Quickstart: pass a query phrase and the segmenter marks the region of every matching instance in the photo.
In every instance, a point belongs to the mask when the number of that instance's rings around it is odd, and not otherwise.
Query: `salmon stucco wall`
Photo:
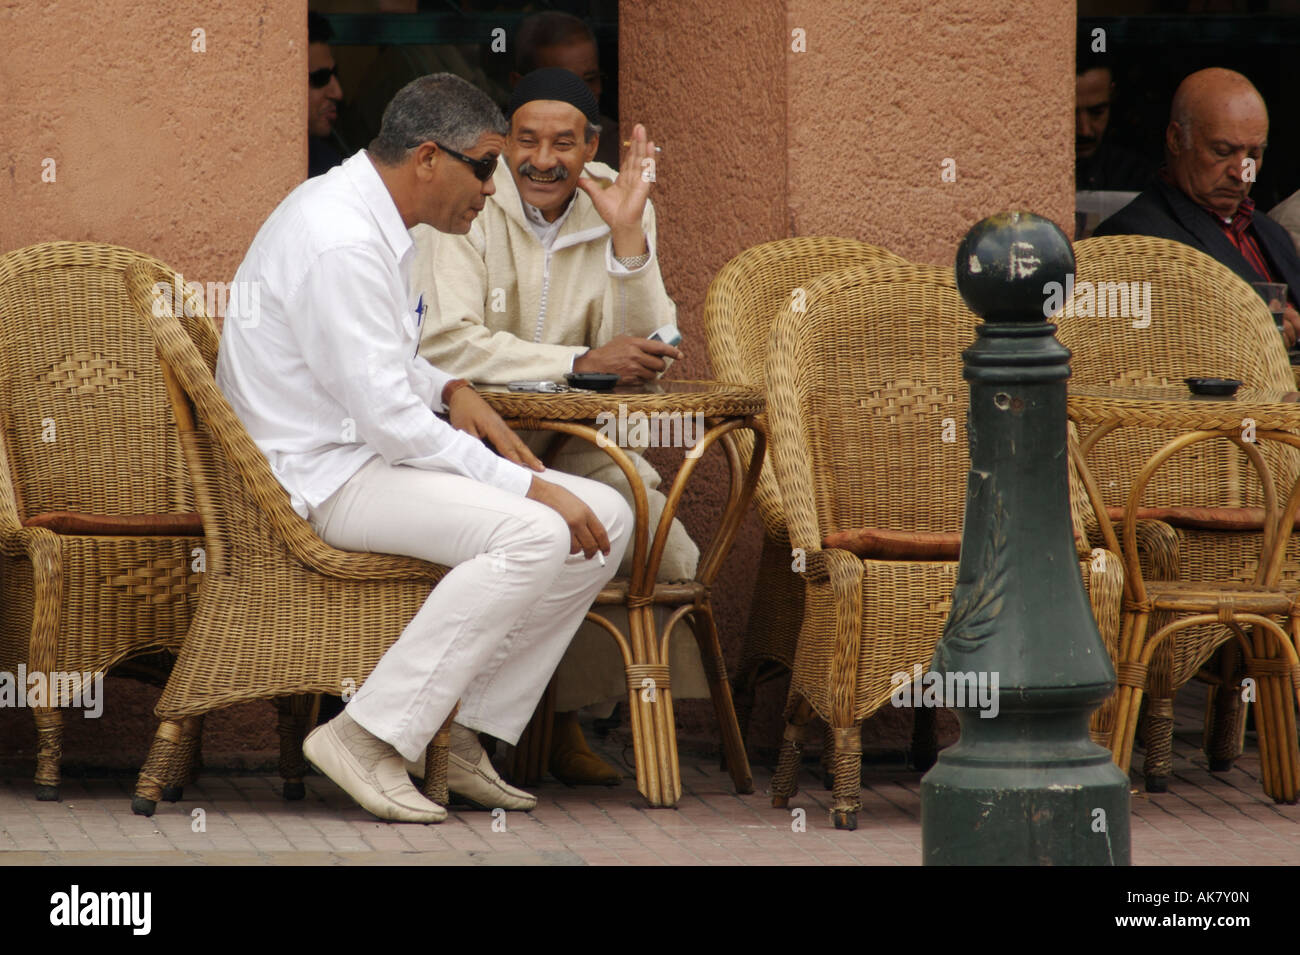
[[[58,4],[0,3],[0,88],[6,91],[0,111],[0,174],[3,178],[3,213],[0,217],[0,251],[54,239],[87,240],[122,245],[151,253],[197,281],[229,281],[258,227],[277,203],[305,176],[306,1],[142,4],[133,0],[76,0]]]
[[[1036,0],[1007,4],[978,0],[788,0],[787,23],[792,39],[802,29],[805,51],[787,54],[789,179],[787,187],[794,235],[842,235],[881,245],[913,261],[950,265],[961,237],[977,220],[1014,207],[1045,215],[1073,235],[1073,55],[1075,11],[1073,2]]]

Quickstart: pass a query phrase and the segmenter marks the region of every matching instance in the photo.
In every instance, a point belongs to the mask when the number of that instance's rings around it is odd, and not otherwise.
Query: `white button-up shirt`
[[[491,452],[480,440],[453,428],[440,417],[442,388],[453,378],[417,355],[420,325],[435,290],[409,288],[414,245],[390,194],[364,150],[324,175],[305,181],[284,200],[261,227],[236,275],[226,314],[217,367],[216,381],[260,449],[300,515],[326,500],[369,460],[380,455],[387,463],[454,473],[523,495],[529,488],[532,472]]]

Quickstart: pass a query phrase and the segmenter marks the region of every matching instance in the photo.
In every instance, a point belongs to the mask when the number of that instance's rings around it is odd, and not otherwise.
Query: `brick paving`
[[[188,790],[179,804],[162,803],[152,819],[130,813],[131,778],[65,779],[60,803],[36,803],[29,778],[11,774],[0,780],[0,864],[155,865],[389,865],[422,864],[525,865],[916,865],[920,864],[919,774],[894,765],[869,762],[864,767],[863,807],[856,832],[836,832],[829,823],[830,793],[821,787],[816,765],[807,766],[791,809],[804,809],[804,831],[798,831],[792,811],[773,810],[768,802],[769,768],[755,765],[755,794],[737,796],[715,759],[683,755],[684,795],[677,810],[646,809],[630,777],[613,789],[570,789],[550,780],[538,788],[539,806],[531,813],[510,813],[499,819],[485,812],[454,811],[440,826],[391,825],[374,820],[325,779],[309,777],[306,800],[287,804],[279,796],[279,778],[263,775],[207,775]],[[1146,794],[1134,774],[1132,857],[1135,865],[1292,865],[1300,863],[1300,806],[1276,806],[1259,789],[1257,752],[1250,734],[1246,753],[1228,774],[1210,774],[1200,751],[1199,708],[1191,692],[1177,712],[1175,776],[1166,794]],[[622,748],[612,735],[601,751],[611,762],[622,763]]]

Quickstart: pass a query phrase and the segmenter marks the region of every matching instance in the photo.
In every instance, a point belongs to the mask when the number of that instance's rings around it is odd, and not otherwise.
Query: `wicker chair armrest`
[[[806,582],[813,583],[823,582],[829,579],[828,551],[823,551],[820,547],[814,550],[805,552],[802,557],[802,569],[797,572]],[[841,553],[849,553],[845,551]]]
[[[814,459],[800,416],[800,345],[796,330],[805,317],[788,307],[781,311],[773,324],[766,366],[768,425],[771,439],[770,452],[784,511],[790,544],[808,556],[820,551],[825,529],[820,528],[814,490],[812,467]]]
[[[62,542],[58,534],[46,528],[34,528],[19,527],[11,529],[0,529],[0,551],[9,556],[24,556],[31,560],[34,565],[41,561],[45,563],[45,573],[61,578],[62,574]]]
[[[411,557],[378,553],[347,551],[331,547],[309,530],[304,534],[295,529],[283,537],[293,557],[304,565],[325,576],[349,580],[390,580],[439,579],[446,570],[437,565]]]
[[[1177,531],[1168,523],[1156,520],[1141,519],[1136,522],[1136,537],[1142,572],[1153,579],[1174,580],[1181,576],[1180,545]]]
[[[6,429],[0,426],[0,532],[16,530],[21,524],[23,508],[17,484],[14,480],[10,462]]]

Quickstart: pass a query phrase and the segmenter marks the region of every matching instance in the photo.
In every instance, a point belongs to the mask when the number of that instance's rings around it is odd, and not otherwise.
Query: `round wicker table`
[[[637,388],[621,388],[608,392],[524,393],[484,385],[478,389],[486,401],[515,429],[553,431],[557,437],[542,457],[546,462],[571,435],[604,449],[625,473],[634,494],[635,525],[630,576],[615,578],[602,592],[588,618],[604,628],[617,643],[624,662],[638,789],[652,807],[674,807],[682,794],[668,662],[668,640],[676,623],[685,619],[696,637],[719,723],[726,762],[738,792],[753,792],[752,779],[733,705],[710,600],[710,589],[730,550],[759,478],[766,438],[754,421],[765,405],[761,393],[746,386],[710,381],[668,380]],[[719,443],[729,465],[727,500],[712,539],[703,551],[694,581],[661,583],[655,582],[672,521],[702,454]],[[651,534],[645,489],[631,457],[619,443],[643,421],[661,446],[682,443],[684,415],[699,424],[692,447],[683,447],[685,458],[666,494],[666,506]],[[549,723],[544,705],[519,747],[535,750],[532,761],[536,767],[547,747],[540,745]],[[732,435],[741,428],[754,433],[755,450],[746,469]],[[628,633],[623,633],[595,608],[622,604],[628,610]],[[653,610],[656,605],[673,607],[661,633],[657,632]]]
[[[1122,552],[1126,571],[1124,621],[1116,669],[1119,697],[1112,746],[1116,762],[1127,771],[1148,666],[1158,645],[1174,633],[1200,624],[1220,624],[1236,637],[1245,655],[1247,676],[1254,680],[1262,782],[1265,792],[1278,802],[1295,803],[1300,792],[1300,756],[1294,707],[1300,690],[1300,591],[1279,578],[1300,495],[1300,477],[1280,495],[1257,445],[1266,441],[1300,448],[1300,394],[1243,389],[1230,398],[1195,397],[1185,388],[1114,388],[1080,385],[1069,388],[1068,412],[1083,434],[1077,453],[1083,480],[1109,546]],[[1231,441],[1243,452],[1259,476],[1265,499],[1258,570],[1254,581],[1224,580],[1168,581],[1142,579],[1135,535],[1144,492],[1157,472],[1177,453],[1203,441]],[[1127,426],[1177,433],[1155,451],[1132,480],[1118,541],[1101,496],[1087,468],[1088,455],[1104,436]],[[1172,621],[1148,636],[1149,617],[1158,611],[1172,615]]]

